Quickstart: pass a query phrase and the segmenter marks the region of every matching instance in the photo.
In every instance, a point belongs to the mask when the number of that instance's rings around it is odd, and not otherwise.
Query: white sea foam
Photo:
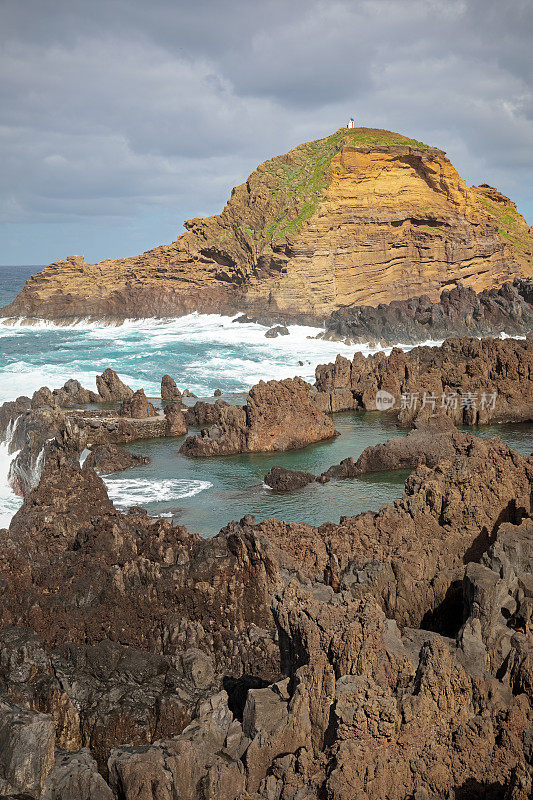
[[[9,400],[13,400],[22,395],[31,397],[35,391],[45,385],[52,389],[62,387],[69,378],[76,378],[84,387],[96,391],[96,376],[102,373],[104,369],[110,365],[110,359],[102,360],[101,369],[89,370],[78,368],[75,359],[68,363],[44,365],[37,367],[25,361],[13,362],[7,367],[0,371],[0,404]],[[158,391],[159,384],[155,382],[144,381],[119,371],[121,379],[134,389],[144,388],[151,397]]]
[[[30,396],[41,386],[60,387],[70,378],[76,378],[84,387],[96,390],[95,377],[108,367],[115,369],[123,381],[135,389],[144,388],[148,396],[158,396],[160,378],[165,371],[173,375],[182,389],[186,387],[199,396],[209,395],[218,386],[226,390],[245,391],[260,380],[281,379],[298,375],[312,382],[316,364],[332,361],[339,352],[350,359],[357,350],[367,355],[380,348],[370,348],[368,344],[352,345],[315,338],[321,329],[316,327],[289,325],[289,335],[270,339],[265,338],[266,326],[256,323],[242,324],[233,322],[231,317],[193,313],[184,317],[163,319],[128,319],[118,325],[82,319],[67,325],[60,325],[43,320],[0,320],[0,338],[4,339],[6,357],[0,370],[0,403],[24,395]],[[122,506],[184,497],[204,490],[209,484],[199,481],[145,481],[109,478],[111,498]],[[0,514],[7,518],[21,503],[7,486],[8,454],[4,447],[0,472]],[[157,368],[152,364],[157,359]]]
[[[79,462],[81,468],[84,464],[86,459],[90,453],[91,452],[88,448],[84,448],[80,455]]]
[[[211,482],[191,479],[180,479],[152,480],[137,478],[113,478],[104,476],[104,480],[107,486],[109,497],[118,508],[127,508],[131,506],[143,505],[154,502],[172,501],[193,496],[211,487]]]
[[[109,366],[117,369],[121,378],[135,389],[143,387],[149,396],[158,394],[160,376],[147,380],[128,373],[121,365],[133,361],[130,367],[135,373],[134,364],[138,362],[145,375],[151,353],[162,358],[182,357],[185,348],[196,350],[181,368],[186,385],[199,395],[211,394],[213,378],[219,381],[231,380],[233,390],[243,390],[261,379],[283,378],[298,374],[311,379],[316,364],[330,360],[339,352],[349,354],[358,349],[368,352],[364,346],[355,347],[313,338],[321,329],[307,326],[289,326],[290,336],[265,339],[266,327],[255,323],[241,324],[232,322],[232,318],[219,315],[203,315],[194,313],[180,318],[166,319],[126,320],[119,326],[83,321],[66,326],[40,320],[34,326],[21,319],[0,327],[0,336],[25,335],[26,346],[21,342],[21,358],[5,365],[1,373],[0,402],[14,399],[22,394],[30,396],[39,386],[60,387],[68,378],[75,378],[88,388],[95,389],[95,376]],[[55,332],[59,335],[65,331],[71,331],[73,339],[46,342],[42,364],[36,363],[31,345],[32,339]],[[53,357],[45,358],[48,346],[53,352]],[[299,360],[304,361],[304,368],[298,365]]]
[[[22,503],[22,498],[18,497],[12,490],[8,481],[9,472],[12,460],[17,456],[18,452],[10,452],[11,441],[13,433],[16,428],[16,420],[14,425],[10,424],[8,427],[5,440],[0,443],[0,528],[7,527],[11,519]]]

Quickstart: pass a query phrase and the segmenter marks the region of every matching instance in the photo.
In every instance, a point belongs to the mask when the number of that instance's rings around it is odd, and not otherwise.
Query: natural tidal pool
[[[204,459],[193,459],[182,456],[178,451],[183,439],[148,440],[132,444],[128,449],[151,458],[150,464],[105,477],[112,499],[120,509],[139,503],[152,514],[165,515],[203,536],[210,537],[231,520],[239,519],[246,514],[253,514],[260,520],[275,516],[286,521],[318,524],[330,520],[338,522],[341,515],[352,515],[368,509],[375,509],[401,495],[407,472],[383,473],[347,481],[332,481],[326,485],[313,484],[291,493],[277,493],[264,485],[263,477],[273,465],[319,474],[333,464],[349,456],[358,457],[365,447],[382,442],[394,435],[402,435],[392,420],[377,412],[364,414],[349,412],[335,415],[334,419],[339,435],[335,439],[312,445],[302,450],[283,452],[245,454]]]
[[[335,425],[340,435],[333,440],[312,445],[302,450],[272,453],[259,453],[204,459],[189,459],[178,453],[183,438],[148,440],[132,444],[128,449],[151,458],[150,464],[105,477],[112,498],[119,509],[141,504],[150,514],[167,516],[205,537],[211,537],[230,521],[251,513],[259,520],[275,517],[292,522],[305,522],[318,525],[326,521],[339,522],[339,516],[356,514],[366,510],[377,510],[383,505],[401,496],[408,471],[376,473],[351,480],[333,480],[324,485],[313,483],[295,492],[283,494],[275,492],[264,485],[263,477],[273,465],[319,474],[332,465],[351,455],[355,460],[366,447],[408,433],[396,427],[392,418],[378,412],[366,413],[348,412],[334,415]],[[498,435],[525,456],[533,450],[533,425],[494,425],[475,431],[482,436]]]

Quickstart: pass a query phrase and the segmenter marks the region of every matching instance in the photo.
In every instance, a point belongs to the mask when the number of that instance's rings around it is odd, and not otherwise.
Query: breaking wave
[[[137,478],[112,478],[103,476],[108,490],[109,497],[118,508],[123,509],[133,506],[144,505],[155,502],[173,501],[196,495],[212,486],[211,482],[207,481],[183,479],[152,480]]]

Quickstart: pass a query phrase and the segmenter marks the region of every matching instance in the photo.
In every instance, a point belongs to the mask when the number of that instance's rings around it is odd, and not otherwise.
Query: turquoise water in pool
[[[204,536],[211,536],[230,521],[250,513],[260,520],[274,516],[292,522],[302,521],[317,525],[329,520],[338,522],[341,515],[352,515],[368,509],[375,509],[401,495],[407,473],[386,473],[349,481],[332,481],[324,485],[314,483],[292,493],[276,493],[264,485],[263,478],[272,466],[277,465],[319,474],[333,464],[349,456],[357,458],[365,447],[385,440],[396,434],[402,435],[385,415],[377,413],[346,413],[335,415],[334,421],[339,434],[335,439],[312,445],[302,450],[272,453],[259,453],[204,459],[193,459],[182,456],[178,451],[183,439],[136,442],[127,449],[150,457],[152,462],[105,478],[111,496],[119,507],[125,508],[139,501],[150,513],[168,516]]]
[[[384,414],[348,412],[334,416],[335,425],[340,435],[333,440],[309,446],[303,450],[278,453],[247,454],[206,459],[191,459],[180,455],[178,451],[183,439],[143,441],[131,445],[130,450],[151,457],[151,463],[105,478],[111,496],[120,508],[141,503],[150,513],[168,516],[204,536],[211,536],[230,521],[251,513],[259,520],[274,517],[293,522],[305,522],[318,525],[326,521],[339,522],[339,516],[356,514],[366,510],[376,510],[401,495],[408,471],[373,474],[350,480],[333,480],[324,485],[313,483],[295,492],[284,494],[275,492],[264,485],[263,478],[272,466],[277,465],[319,474],[332,465],[349,456],[356,459],[366,447],[407,433],[396,428],[394,421]],[[500,425],[478,430],[482,436],[498,435],[525,456],[533,451],[533,425]]]

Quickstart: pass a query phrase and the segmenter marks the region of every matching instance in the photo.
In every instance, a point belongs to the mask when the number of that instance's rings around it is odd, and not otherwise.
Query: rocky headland
[[[442,290],[460,282],[476,291],[496,288],[518,277],[532,277],[533,241],[530,229],[513,202],[489,185],[468,187],[441,150],[396,133],[369,128],[341,129],[328,137],[301,145],[287,153],[264,162],[234,191],[220,215],[185,222],[186,231],[174,241],[132,258],[88,264],[80,255],[50,265],[29,280],[17,298],[0,312],[3,317],[45,318],[61,322],[85,318],[113,320],[181,315],[195,311],[230,314],[243,311],[277,320],[323,321],[339,308],[369,306],[428,295],[421,302],[437,301]],[[333,318],[330,331],[353,325],[353,312]],[[371,313],[363,324],[373,327]]]

